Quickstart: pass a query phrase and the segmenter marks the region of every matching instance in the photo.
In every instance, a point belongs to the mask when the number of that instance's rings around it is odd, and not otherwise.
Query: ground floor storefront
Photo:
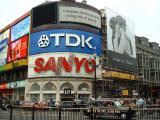
[[[54,101],[57,103],[59,103],[63,101],[73,101],[79,99],[77,100],[82,100],[85,102],[87,102],[92,96],[92,80],[80,78],[37,78],[35,79],[29,79],[26,81],[25,92],[25,99],[26,101],[37,102],[37,101],[41,102],[45,102]]]

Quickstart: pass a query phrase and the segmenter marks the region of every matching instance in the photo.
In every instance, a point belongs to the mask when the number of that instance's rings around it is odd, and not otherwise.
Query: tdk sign
[[[93,54],[95,51],[99,56],[101,53],[101,38],[99,33],[96,34],[89,32],[77,30],[65,29],[55,29],[53,30],[48,30],[35,33],[33,33],[31,34],[30,43],[30,49],[29,51],[30,55],[42,53],[53,52],[75,52],[80,53]],[[37,40],[37,44],[36,42]]]
[[[50,37],[55,39],[55,46],[60,46],[60,41],[62,37],[65,37],[66,41],[65,44],[66,46],[75,47],[81,45],[81,47],[85,47],[86,46],[90,48],[91,49],[95,48],[94,49],[96,48],[94,47],[90,44],[90,40],[91,41],[93,37],[89,37],[85,38],[85,35],[78,36],[77,34],[67,34],[69,33],[65,34],[61,33],[59,34],[50,34]],[[49,45],[50,41],[51,40],[49,40],[47,35],[42,35],[39,40],[38,43],[39,47],[47,47]],[[71,42],[72,39],[75,39],[75,42]]]

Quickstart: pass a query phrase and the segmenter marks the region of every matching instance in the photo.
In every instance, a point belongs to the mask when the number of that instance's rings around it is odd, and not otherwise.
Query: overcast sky
[[[160,45],[160,36],[159,38],[160,32],[160,0],[86,0],[88,1],[87,4],[91,5],[99,9],[103,9],[103,8],[107,7],[126,17],[131,20],[135,23],[135,34],[139,36],[143,36],[148,38],[150,42],[158,42]],[[28,11],[33,7],[45,1],[46,0],[0,0],[0,29],[4,28],[7,25],[12,22],[19,17]],[[75,0],[79,2],[83,0]],[[55,0],[51,0],[53,1]]]

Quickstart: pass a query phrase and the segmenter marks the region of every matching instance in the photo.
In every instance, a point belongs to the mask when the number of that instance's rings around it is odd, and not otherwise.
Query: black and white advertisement
[[[118,69],[123,70],[134,72],[136,71],[136,55],[135,40],[134,23],[126,18],[109,9],[106,9],[107,17],[107,39],[108,55],[110,68],[111,67]]]

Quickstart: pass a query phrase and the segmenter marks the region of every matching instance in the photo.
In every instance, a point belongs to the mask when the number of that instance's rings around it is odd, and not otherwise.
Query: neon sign
[[[37,73],[45,72],[50,71],[55,72],[57,74],[61,73],[58,71],[63,69],[66,72],[72,72],[73,68],[72,70],[73,63],[74,64],[76,68],[75,71],[76,73],[80,73],[82,66],[85,68],[86,73],[91,74],[94,72],[95,68],[96,67],[94,67],[96,63],[94,59],[88,60],[87,58],[83,58],[79,59],[78,57],[73,57],[73,61],[68,60],[64,57],[58,57],[58,61],[56,63],[55,57],[51,57],[46,61],[45,62],[44,58],[38,58],[35,60],[35,64],[34,71]]]

